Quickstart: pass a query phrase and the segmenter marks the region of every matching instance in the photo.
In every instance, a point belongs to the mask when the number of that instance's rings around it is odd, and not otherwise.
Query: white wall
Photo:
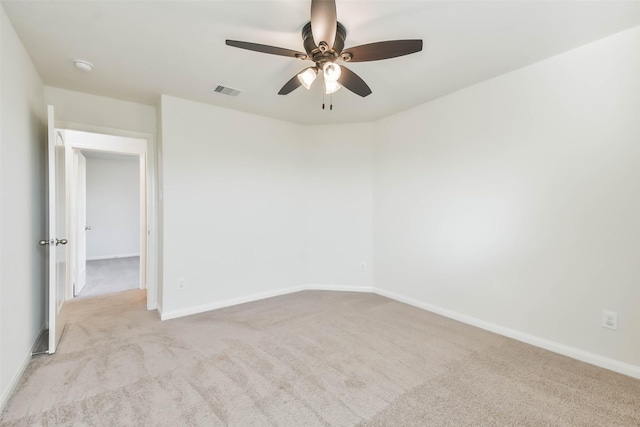
[[[163,311],[165,315],[179,315],[214,307],[219,302],[298,286],[305,282],[306,264],[305,249],[306,211],[304,165],[307,145],[300,137],[302,127],[289,123],[162,95],[162,115],[163,223]],[[178,289],[179,279],[185,279],[185,289]]]
[[[37,242],[45,237],[45,164],[44,160],[46,131],[42,81],[0,4],[1,69],[0,74],[1,105],[0,122],[0,239],[2,243],[0,255],[0,408],[4,405],[11,391],[29,360],[32,347],[44,325],[45,265],[46,248],[40,247]]]
[[[56,120],[58,127],[66,128],[72,125],[88,125],[100,128],[124,130],[155,135],[156,131],[156,107],[125,101],[58,88],[46,86],[44,92],[46,104],[55,105]],[[90,130],[95,131],[95,127]]]
[[[640,136],[640,28],[635,28],[458,92],[379,122],[374,157],[374,242],[375,286],[395,295],[521,334],[566,346],[636,366],[635,375],[640,374]],[[618,332],[601,328],[602,309],[619,313]]]
[[[86,215],[87,223],[91,228],[87,233],[87,260],[104,259],[140,255],[140,196],[139,161],[137,156],[121,159],[95,158],[88,155],[86,159]]]
[[[371,148],[373,136],[371,124],[307,127],[170,97],[162,96],[162,144],[164,239],[163,309],[165,318],[200,311],[231,302],[297,288],[301,286],[372,288],[372,205]],[[186,280],[184,290],[178,287],[180,278]]]
[[[372,159],[373,123],[330,125],[305,127],[304,134],[311,135],[306,168],[307,182],[307,258],[308,262],[307,279],[315,288],[327,286],[372,288]]]

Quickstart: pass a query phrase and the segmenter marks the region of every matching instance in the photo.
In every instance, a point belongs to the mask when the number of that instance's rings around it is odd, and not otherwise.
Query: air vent
[[[214,91],[218,93],[235,97],[239,95],[242,92],[239,90],[228,87],[222,86],[223,85],[218,85],[215,89]]]

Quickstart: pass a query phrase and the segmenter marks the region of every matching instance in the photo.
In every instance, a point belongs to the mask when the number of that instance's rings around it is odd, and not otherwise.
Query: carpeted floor
[[[91,297],[133,289],[139,288],[140,280],[140,257],[126,257],[122,258],[117,258],[87,261],[86,266],[87,272],[86,283],[78,298]]]
[[[2,425],[206,426],[219,425],[246,426],[393,426],[640,426],[640,381],[462,324],[373,294],[311,291],[301,292],[160,323],[155,312],[146,312],[144,291],[135,290],[98,298],[72,301],[69,322],[56,355],[35,357],[1,417]]]

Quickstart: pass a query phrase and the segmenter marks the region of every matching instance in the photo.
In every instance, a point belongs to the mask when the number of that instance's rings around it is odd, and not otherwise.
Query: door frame
[[[110,152],[123,154],[138,155],[140,164],[140,240],[141,272],[140,270],[141,288],[147,288],[147,310],[157,310],[158,300],[158,229],[157,225],[158,217],[157,178],[157,152],[153,135],[151,134],[66,122],[56,121],[56,131],[62,131],[65,137],[65,146],[67,162],[67,168],[68,176],[72,178],[67,181],[68,191],[74,187],[76,178],[69,168],[73,166],[74,150],[86,150]],[[73,131],[91,133],[107,137],[89,144],[73,135]],[[75,269],[75,261],[72,256],[72,266],[68,269],[66,299],[73,299],[73,286],[71,274]],[[71,239],[69,253],[75,253],[75,240]],[[68,209],[73,208],[71,199],[67,198]],[[71,231],[71,218],[68,214],[67,221]]]
[[[70,206],[73,209],[71,213],[71,220],[72,228],[69,234],[73,243],[73,252],[71,256],[73,260],[72,265],[71,273],[72,296],[77,297],[82,291],[86,282],[86,230],[84,230],[86,223],[86,159],[82,151],[78,149],[73,149],[73,171],[72,176],[76,181],[71,184],[73,190],[71,194]],[[84,284],[80,286],[82,277],[80,265],[80,255],[84,250]],[[82,232],[84,235],[84,248],[81,249],[80,240]],[[80,174],[81,164],[84,164],[84,174]]]

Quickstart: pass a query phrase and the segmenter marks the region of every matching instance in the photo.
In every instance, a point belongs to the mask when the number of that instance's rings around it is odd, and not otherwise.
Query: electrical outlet
[[[361,270],[364,271],[366,270],[366,263],[364,262],[362,262],[360,266]]]
[[[184,289],[186,284],[186,280],[182,278],[180,279],[178,279],[178,289]]]
[[[618,330],[618,324],[617,313],[615,312],[607,311],[603,311],[602,314],[602,327],[614,330]]]

